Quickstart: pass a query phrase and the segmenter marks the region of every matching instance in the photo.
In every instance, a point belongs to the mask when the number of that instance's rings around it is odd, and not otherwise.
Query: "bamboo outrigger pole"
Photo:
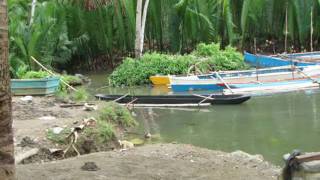
[[[50,74],[54,76],[57,74],[54,73],[48,69],[38,61],[32,56],[31,55],[31,59],[35,62],[42,68]],[[78,90],[74,88],[74,87],[70,85],[65,81],[61,78],[60,77],[61,82],[67,86],[71,89],[75,91],[76,93]]]
[[[216,75],[221,82],[229,89],[232,94],[234,94],[234,93],[233,91],[230,87],[223,79],[219,74],[220,73],[216,72],[215,71]]]

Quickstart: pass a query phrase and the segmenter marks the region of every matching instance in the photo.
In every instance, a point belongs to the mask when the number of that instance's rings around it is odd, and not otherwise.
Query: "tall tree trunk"
[[[313,30],[314,32],[313,25],[313,7],[312,5],[311,12],[310,27],[310,51],[313,52]]]
[[[284,52],[287,53],[287,45],[288,31],[288,2],[286,3],[286,7],[285,22],[285,43]]]
[[[12,130],[11,103],[10,84],[10,80],[8,60],[8,52],[9,54],[8,47],[9,47],[8,43],[8,31],[7,4],[7,0],[0,0],[0,85],[1,83],[0,90],[0,179],[9,180],[15,179],[14,153],[13,134]]]
[[[146,0],[144,6],[143,14],[142,19],[141,29],[140,40],[139,53],[139,57],[143,56],[142,55],[144,43],[144,38],[145,26],[147,14],[148,10],[149,0]]]
[[[143,0],[139,0],[137,1],[136,18],[136,30],[135,49],[135,57],[138,58],[142,56],[144,41],[144,36],[146,19],[148,10],[149,0],[147,0],[145,1],[143,10],[142,12],[142,8]]]
[[[144,0],[139,0],[137,1],[136,14],[136,29],[135,46],[135,57],[140,57],[139,55],[140,39],[141,35],[140,37],[141,31],[141,24],[142,8],[142,1]]]
[[[30,20],[29,25],[31,25],[32,24],[34,19],[35,9],[37,1],[38,0],[32,0],[31,11]]]

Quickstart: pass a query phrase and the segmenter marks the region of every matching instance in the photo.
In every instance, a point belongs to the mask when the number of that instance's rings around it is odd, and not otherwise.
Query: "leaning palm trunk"
[[[14,152],[12,125],[11,108],[10,80],[9,72],[8,59],[8,41],[7,6],[7,0],[0,0],[0,82],[1,86],[0,87],[0,179],[9,179],[7,180],[15,179]]]

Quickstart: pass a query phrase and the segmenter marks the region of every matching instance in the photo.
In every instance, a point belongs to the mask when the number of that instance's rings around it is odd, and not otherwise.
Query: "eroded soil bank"
[[[243,153],[227,153],[218,151],[214,151],[196,147],[189,145],[167,144],[156,144],[154,145],[148,145],[121,152],[115,151],[95,153],[74,158],[51,162],[43,164],[35,164],[21,165],[17,166],[17,171],[18,179],[22,180],[39,179],[53,179],[57,180],[68,179],[86,180],[115,179],[135,179],[139,180],[148,179],[220,179],[237,180],[241,179],[252,180],[258,179],[263,180],[276,179],[279,172],[278,168],[266,162],[261,161],[261,159],[247,155]],[[87,162],[93,162],[97,165],[99,170],[95,171],[87,171],[80,169]]]
[[[17,165],[17,175],[19,180],[42,179],[40,180],[53,179],[57,180],[62,179],[81,179],[85,180],[90,179],[193,179],[259,179],[263,180],[272,179],[277,179],[279,172],[279,168],[262,160],[261,156],[254,156],[240,152],[228,153],[200,148],[189,145],[169,144],[154,144],[138,147],[122,152],[118,149],[112,151],[95,153],[62,160],[50,161],[55,159],[37,159],[29,161],[27,165]],[[55,144],[50,143],[46,138],[46,129],[57,126],[61,127],[74,125],[75,121],[80,121],[84,118],[92,116],[92,112],[83,111],[81,107],[65,108],[61,108],[54,98],[50,97],[35,97],[31,103],[21,101],[19,97],[13,97],[13,112],[16,152],[18,154],[29,148],[30,143],[21,148],[21,140],[28,135],[35,142],[37,147],[55,148]],[[80,169],[86,162],[94,162],[98,167],[98,171],[87,171]],[[101,102],[94,102],[99,106]]]

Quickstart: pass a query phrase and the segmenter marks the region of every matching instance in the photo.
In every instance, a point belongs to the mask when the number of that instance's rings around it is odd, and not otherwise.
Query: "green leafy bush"
[[[138,85],[149,83],[149,77],[156,74],[167,75],[169,74],[174,75],[178,75],[187,74],[189,69],[192,65],[196,65],[198,69],[202,72],[207,72],[211,70],[229,70],[246,69],[247,67],[244,62],[242,54],[238,52],[233,47],[228,47],[224,50],[221,50],[219,44],[199,44],[196,50],[189,55],[173,55],[154,53],[149,54],[149,53],[143,55],[140,59],[136,60],[131,58],[126,58],[120,66],[111,74],[109,78],[109,82],[114,86],[127,85],[129,86]]]

